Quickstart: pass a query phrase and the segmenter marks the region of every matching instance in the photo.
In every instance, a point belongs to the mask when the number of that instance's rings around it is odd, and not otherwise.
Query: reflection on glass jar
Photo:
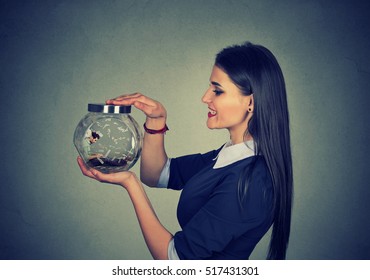
[[[140,156],[143,136],[136,121],[131,116],[131,106],[119,106],[100,104],[88,104],[88,112],[81,120],[77,126],[74,135],[74,144],[78,152],[85,162],[87,166],[94,168],[104,173],[111,173],[129,170],[136,162]]]

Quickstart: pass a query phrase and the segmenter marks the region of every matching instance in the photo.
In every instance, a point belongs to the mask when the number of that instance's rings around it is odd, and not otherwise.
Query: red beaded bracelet
[[[150,134],[165,134],[165,132],[169,130],[168,126],[165,124],[165,126],[161,129],[160,130],[156,130],[150,129],[146,127],[146,123],[145,122],[143,126],[145,131]]]

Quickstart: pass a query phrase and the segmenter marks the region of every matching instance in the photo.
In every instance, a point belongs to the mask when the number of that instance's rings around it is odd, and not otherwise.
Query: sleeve
[[[177,254],[174,243],[174,239],[172,238],[169,243],[168,248],[168,259],[171,260],[179,260],[178,254]]]
[[[263,178],[256,179],[250,184],[247,198],[243,204],[242,209],[240,206],[235,185],[235,178],[229,178],[216,187],[217,189],[205,205],[193,217],[181,230],[174,235],[174,241],[177,254],[180,259],[209,259],[216,254],[220,253],[234,240],[247,233],[251,235],[250,238],[254,238],[258,239],[258,228],[267,230],[270,226],[271,218],[269,210],[272,202],[272,185]]]
[[[202,169],[213,162],[213,161],[217,156],[221,148],[220,149],[211,151],[207,153],[203,154],[195,154],[174,158],[171,159],[170,170],[170,174],[167,188],[178,190],[181,190],[188,180],[192,177]]]
[[[160,177],[158,181],[157,186],[159,188],[167,188],[169,179],[170,171],[170,164],[171,160],[172,159],[168,158],[166,163],[163,168],[161,172]]]

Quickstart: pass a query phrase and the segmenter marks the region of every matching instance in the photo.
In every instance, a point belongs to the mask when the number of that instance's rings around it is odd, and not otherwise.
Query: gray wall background
[[[206,151],[218,147],[228,140],[226,131],[211,131],[206,128],[207,108],[200,100],[207,87],[214,56],[223,47],[248,40],[269,47],[277,57],[285,74],[289,98],[294,165],[295,197],[290,246],[288,259],[370,259],[369,191],[369,116],[370,62],[369,1],[271,1],[229,1],[62,1],[0,1],[0,67],[1,113],[0,259],[151,259],[143,239],[130,201],[124,190],[116,186],[98,183],[82,176],[76,163],[77,153],[72,142],[75,126],[85,113],[88,102],[104,102],[107,98],[138,91],[162,102],[168,110],[170,130],[165,137],[169,156]],[[179,192],[148,189],[148,194],[163,224],[172,232],[179,230],[176,218],[176,209]],[[258,245],[251,258],[264,260],[269,240],[267,235]],[[136,110],[131,114],[141,125],[144,121],[144,116]],[[138,164],[133,170],[139,173]]]

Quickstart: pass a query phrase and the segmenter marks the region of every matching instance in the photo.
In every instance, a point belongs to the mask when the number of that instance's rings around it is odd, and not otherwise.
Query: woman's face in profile
[[[227,128],[232,133],[236,135],[244,135],[247,125],[247,111],[253,100],[253,95],[247,96],[243,95],[241,91],[221,68],[214,66],[211,73],[210,80],[210,85],[202,98],[202,102],[208,105],[209,112],[208,110],[207,126],[211,129],[216,129]]]

